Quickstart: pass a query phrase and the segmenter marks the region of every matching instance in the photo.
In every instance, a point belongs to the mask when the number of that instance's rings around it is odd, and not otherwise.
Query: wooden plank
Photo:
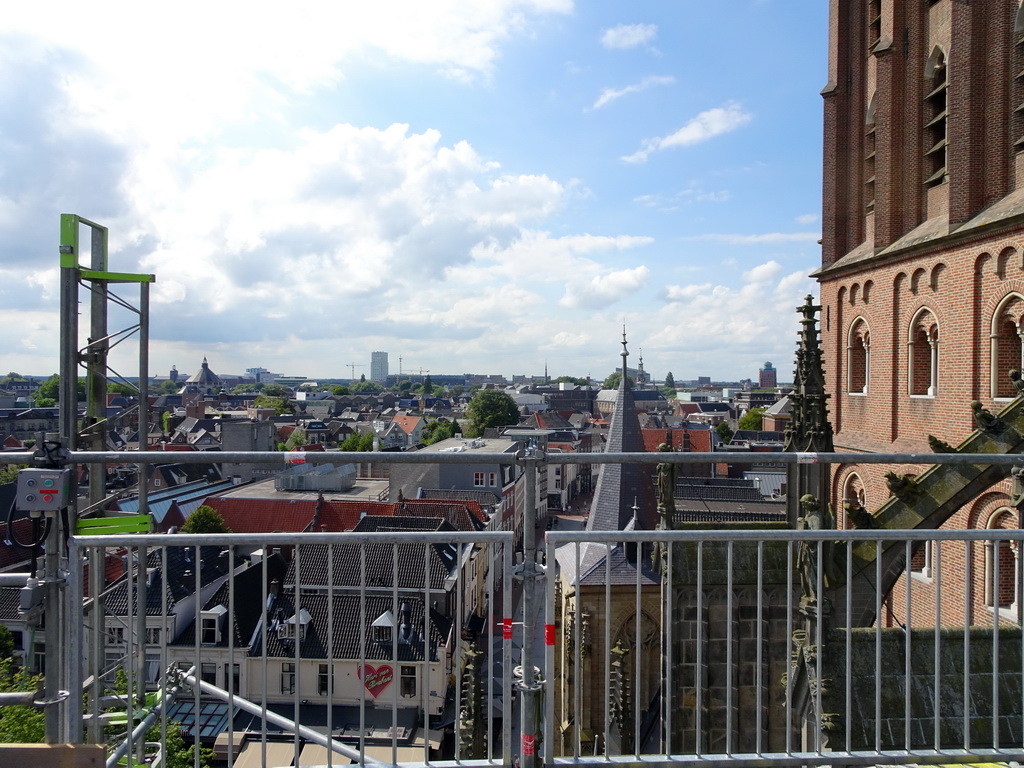
[[[38,768],[104,768],[106,760],[105,750],[101,745],[89,744],[63,744],[59,745],[39,744],[2,744],[0,748],[0,765],[9,766],[23,765]]]

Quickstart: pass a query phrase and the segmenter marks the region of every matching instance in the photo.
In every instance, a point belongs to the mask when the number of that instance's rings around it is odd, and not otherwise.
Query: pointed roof
[[[625,530],[633,517],[633,505],[638,507],[636,528],[654,531],[657,524],[656,498],[651,465],[633,464],[604,464],[601,468],[594,495],[586,530]],[[632,392],[628,385],[627,364],[628,353],[625,328],[623,328],[622,374],[616,395],[614,411],[608,431],[605,453],[644,453],[645,449]]]
[[[209,367],[207,359],[205,355],[201,367],[197,373],[188,379],[187,383],[191,384],[212,385],[220,384],[220,379]]]
[[[823,365],[823,352],[820,346],[816,315],[823,307],[814,304],[812,295],[808,295],[803,306],[796,308],[803,315],[798,349],[796,353],[795,390],[789,394],[791,420],[785,431],[784,452],[834,452],[832,427],[828,417],[828,400],[830,396],[826,393]]]

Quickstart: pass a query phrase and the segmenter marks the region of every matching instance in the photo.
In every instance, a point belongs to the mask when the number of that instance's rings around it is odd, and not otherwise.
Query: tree
[[[60,398],[60,379],[58,374],[53,374],[37,388],[33,394],[34,399],[45,398],[49,398],[59,403]],[[77,382],[77,397],[78,401],[82,401],[86,399],[85,386],[85,378],[79,378]]]
[[[734,434],[734,432],[728,422],[722,421],[716,425],[715,429],[719,437],[724,444],[729,444]]]
[[[43,709],[22,705],[0,706],[0,743],[40,743],[44,741],[45,733],[45,714]],[[13,634],[4,626],[0,624],[0,692],[33,692],[42,690],[44,680],[39,676],[33,676],[25,669],[17,666],[13,657],[14,649]]]
[[[117,382],[110,382],[107,387],[108,393],[117,394],[130,397],[137,395],[138,391],[137,387],[129,384]]]
[[[384,389],[382,386],[374,382],[365,380],[365,377],[364,379],[350,387],[351,391],[355,394],[375,394],[380,392]]]
[[[737,425],[740,430],[758,431],[762,429],[763,419],[763,415],[766,409],[762,407],[749,409],[738,421]]]
[[[664,382],[664,388],[676,388],[673,373],[671,371],[666,374]]]
[[[28,465],[22,464],[16,464],[14,465],[8,465],[0,466],[0,484],[12,483],[17,481],[18,472],[20,469],[27,468]]]
[[[497,390],[481,390],[475,394],[467,409],[467,414],[469,421],[467,432],[471,436],[482,436],[485,430],[489,428],[519,424],[519,412],[514,400],[508,393]]]
[[[339,445],[339,450],[345,452],[368,452],[373,450],[373,445],[375,434],[373,431],[368,431],[361,434],[354,434],[350,436]]]
[[[621,371],[615,371],[606,378],[603,383],[602,388],[608,390],[618,390],[621,379]],[[635,382],[631,377],[627,377],[627,388],[632,389]]]
[[[430,422],[423,429],[423,437],[422,442],[426,445],[430,445],[455,436],[458,429],[456,422],[442,419]]]
[[[409,392],[413,386],[413,382],[410,380],[404,380],[399,383],[398,388],[400,392]]]
[[[187,519],[180,529],[182,533],[200,533],[204,534],[225,533],[231,533],[231,529],[226,524],[222,516],[213,508],[205,504],[198,507]]]
[[[336,396],[343,396],[351,394],[351,390],[347,386],[341,385],[335,385],[330,388],[331,393]]]
[[[263,387],[260,394],[272,397],[289,398],[290,392],[287,388],[282,385],[274,384],[270,384]]]
[[[286,442],[287,449],[291,450],[307,444],[306,443],[307,437],[305,431],[302,429],[297,428],[294,429]]]
[[[34,403],[35,407],[40,408],[50,408],[55,406],[57,401],[52,398],[44,397],[42,398],[35,398]]]
[[[0,707],[0,743],[40,743],[44,741],[45,733],[45,714],[42,709],[21,705]],[[42,676],[33,676],[26,669],[16,666],[13,657],[0,658],[0,692],[33,692],[42,690],[43,684]]]
[[[287,399],[283,397],[260,394],[253,402],[254,407],[261,408],[273,408],[278,415],[285,415],[293,413],[293,407]]]
[[[422,383],[422,391],[425,395],[429,395],[433,393],[434,387],[431,377],[427,374],[424,379]]]
[[[586,378],[567,376],[560,376],[553,380],[552,383],[570,383],[579,386],[584,386],[588,384],[588,380]]]
[[[5,658],[13,657],[14,647],[14,639],[12,634],[6,626],[0,624],[0,659]]]
[[[168,379],[160,384],[157,390],[158,393],[165,394],[174,394],[181,388],[181,384]]]

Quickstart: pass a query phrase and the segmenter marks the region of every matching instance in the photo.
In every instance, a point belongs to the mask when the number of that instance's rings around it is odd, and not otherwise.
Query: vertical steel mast
[[[108,355],[112,347],[138,333],[138,408],[137,419],[140,450],[147,448],[148,391],[149,285],[156,280],[154,275],[110,272],[108,261],[108,228],[73,214],[60,214],[60,414],[58,442],[64,450],[106,450],[105,436],[110,428],[107,418],[107,383],[111,375],[127,381],[109,367]],[[47,538],[44,581],[46,588],[46,658],[60,669],[46,669],[46,699],[55,700],[61,691],[79,691],[87,673],[84,655],[88,656],[94,701],[99,701],[103,648],[81,646],[83,627],[64,622],[64,596],[65,575],[79,566],[65,562],[65,538],[74,533],[79,512],[76,494],[71,494],[66,517],[57,516]],[[48,743],[81,741],[82,723],[68,714],[79,709],[65,705],[47,708],[46,739]],[[81,514],[99,515],[106,495],[106,473],[104,465],[90,466],[88,504]],[[109,306],[116,305],[138,316],[136,323],[113,333],[108,331]],[[79,311],[80,285],[89,290],[90,332],[84,345],[80,345]],[[89,594],[95,597],[103,592],[103,562],[91,562]],[[138,284],[140,292],[137,307],[114,293],[110,286],[119,284]],[[137,465],[139,513],[147,513],[145,466]],[[80,367],[86,370],[86,407],[84,420],[79,422],[78,383]],[[87,266],[81,250],[83,228],[87,228],[89,249]],[[97,602],[93,604],[93,621],[103,623],[103,609]],[[140,653],[138,682],[144,694],[144,657]],[[144,594],[139,595],[139,606],[145,606]],[[141,609],[140,627],[146,615]],[[98,732],[90,735],[98,740]]]

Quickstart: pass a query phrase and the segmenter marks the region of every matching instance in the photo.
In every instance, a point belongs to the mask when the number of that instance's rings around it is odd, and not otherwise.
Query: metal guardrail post
[[[521,768],[534,768],[537,764],[537,743],[539,704],[538,696],[543,686],[543,680],[534,672],[535,666],[533,647],[537,630],[536,599],[536,580],[542,576],[544,569],[538,562],[538,552],[536,543],[538,468],[546,459],[544,452],[531,445],[517,455],[517,460],[525,471],[525,497],[523,507],[523,558],[521,574],[523,585],[523,642],[521,652],[521,678],[519,682],[520,700]]]

